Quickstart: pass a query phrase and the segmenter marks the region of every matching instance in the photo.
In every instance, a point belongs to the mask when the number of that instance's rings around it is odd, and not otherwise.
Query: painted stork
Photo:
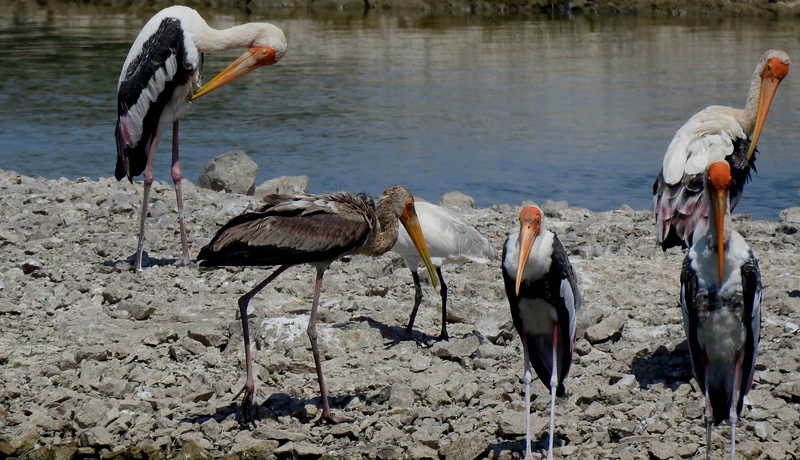
[[[730,425],[730,459],[734,460],[735,446],[735,428],[737,417],[741,413],[744,397],[751,387],[761,327],[761,281],[757,259],[741,235],[731,228],[730,197],[731,169],[726,161],[716,161],[706,169],[704,199],[711,212],[709,225],[696,231],[697,237],[684,260],[681,278],[681,304],[684,328],[689,344],[693,373],[706,399],[705,419],[707,434],[707,459],[711,458],[711,426],[728,418]]]
[[[699,221],[708,221],[708,209],[702,197],[703,175],[709,164],[721,160],[727,161],[731,168],[732,177],[730,194],[731,210],[738,204],[744,186],[750,177],[750,171],[755,169],[756,146],[771,103],[779,84],[789,71],[789,57],[784,51],[769,50],[762,57],[754,70],[744,110],[722,106],[710,106],[694,115],[680,128],[671,142],[664,157],[662,167],[653,186],[653,207],[656,220],[656,239],[664,251],[673,246],[689,247],[692,243],[692,234]]]
[[[202,248],[198,256],[201,266],[261,266],[278,265],[278,269],[238,300],[244,337],[247,376],[245,385],[235,397],[243,394],[243,416],[250,421],[254,386],[247,317],[247,307],[250,300],[269,283],[291,266],[306,263],[316,268],[315,287],[307,333],[311,343],[323,408],[322,418],[335,424],[347,420],[331,415],[317,343],[316,320],[323,275],[333,261],[351,254],[379,255],[389,251],[398,237],[398,219],[410,235],[431,276],[434,271],[415,209],[414,201],[410,192],[401,186],[384,190],[375,208],[362,198],[343,192],[325,195],[268,195],[263,200],[267,203],[257,210],[234,217],[221,227],[208,245]]]
[[[549,445],[547,458],[552,459],[554,428],[554,409],[556,396],[561,396],[565,393],[564,381],[569,372],[576,335],[576,314],[581,305],[581,297],[575,273],[564,248],[557,236],[545,228],[541,210],[536,206],[525,206],[519,214],[520,232],[510,233],[504,245],[502,269],[505,286],[515,327],[521,338],[524,354],[524,384],[526,419],[526,459],[531,459],[530,398],[531,364],[540,379],[551,392]]]
[[[115,132],[117,151],[115,177],[119,180],[126,176],[132,183],[133,178],[144,173],[144,192],[134,270],[141,270],[149,192],[153,181],[152,168],[153,157],[164,125],[172,122],[172,163],[171,172],[176,192],[182,248],[182,264],[188,264],[189,256],[182,197],[178,145],[178,126],[180,116],[193,100],[259,67],[276,63],[286,52],[286,42],[283,32],[277,27],[268,23],[249,23],[221,30],[212,29],[195,10],[184,6],[172,6],[162,10],[147,22],[134,42],[124,63],[118,84],[118,119]],[[200,88],[203,59],[203,53],[226,50],[236,48],[249,49],[207,84]]]
[[[446,323],[447,287],[441,271],[441,265],[474,262],[486,264],[494,257],[494,251],[486,238],[451,210],[423,201],[416,201],[415,204],[422,231],[425,237],[431,260],[439,280],[442,305],[441,333],[438,340],[448,340]],[[423,262],[407,232],[401,228],[397,240],[392,250],[401,255],[412,274],[415,288],[415,303],[405,333],[405,339],[411,338],[416,315],[422,300],[422,291],[418,271],[419,264]]]

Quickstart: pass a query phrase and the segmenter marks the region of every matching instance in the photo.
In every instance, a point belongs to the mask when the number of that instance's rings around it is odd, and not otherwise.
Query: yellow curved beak
[[[535,240],[538,235],[538,231],[530,224],[521,224],[519,235],[519,256],[517,265],[516,288],[516,293],[518,296],[521,283],[523,272],[532,247]]]
[[[416,211],[412,203],[410,206],[406,206],[400,218],[400,221],[406,230],[420,255],[428,271],[434,289],[438,287],[438,279],[436,275],[422,231]]]
[[[191,96],[190,100],[193,101],[226,84],[248,73],[253,70],[263,66],[275,64],[277,61],[274,50],[269,47],[252,47],[240,56],[216,76],[200,88]]]

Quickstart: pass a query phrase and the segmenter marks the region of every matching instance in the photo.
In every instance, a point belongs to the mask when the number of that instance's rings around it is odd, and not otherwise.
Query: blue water
[[[796,21],[593,18],[574,16],[571,20],[409,17],[396,15],[344,15],[280,18],[204,11],[213,27],[226,27],[241,22],[270,19],[285,30],[290,50],[277,66],[261,69],[198,101],[181,121],[181,165],[185,176],[195,182],[204,164],[219,153],[242,148],[259,164],[257,183],[282,175],[308,175],[311,193],[342,190],[377,192],[399,183],[432,202],[448,191],[458,190],[474,198],[478,206],[559,199],[600,212],[626,204],[636,209],[650,209],[651,187],[673,134],[694,113],[712,103],[742,107],[754,66],[765,50],[778,47],[797,57],[798,27]],[[152,10],[132,15],[111,10],[74,7],[64,12],[0,12],[0,168],[48,178],[112,177],[115,163],[114,131],[116,83],[129,46]],[[781,209],[800,205],[800,157],[797,153],[800,92],[795,68],[781,85],[759,144],[758,172],[737,209],[756,218],[776,220]],[[155,179],[169,181],[170,132],[163,137],[155,163]],[[206,56],[206,76],[214,75],[240,52]]]

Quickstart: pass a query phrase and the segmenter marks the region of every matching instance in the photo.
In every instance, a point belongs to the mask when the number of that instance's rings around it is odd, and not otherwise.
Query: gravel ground
[[[0,426],[0,458],[150,458],[175,457],[512,459],[522,455],[524,435],[521,345],[511,323],[499,262],[444,267],[450,298],[448,342],[433,342],[439,330],[439,297],[428,283],[416,328],[421,344],[411,341],[387,348],[386,344],[402,335],[413,301],[412,277],[397,254],[335,262],[325,276],[318,326],[326,376],[335,414],[356,419],[334,427],[317,421],[321,411],[310,346],[305,333],[315,271],[305,265],[291,268],[251,301],[250,322],[254,337],[257,416],[256,428],[240,425],[234,395],[244,383],[244,352],[235,300],[268,274],[266,269],[221,269],[205,271],[174,265],[181,254],[172,185],[154,183],[146,245],[150,265],[140,274],[131,273],[142,186],[110,179],[49,181],[0,170]],[[556,409],[556,457],[628,459],[702,458],[705,447],[702,396],[692,378],[678,303],[681,251],[662,252],[654,243],[651,214],[626,208],[600,213],[550,202],[543,204],[548,226],[561,237],[577,270],[584,299],[574,365]],[[754,383],[738,429],[739,458],[799,459],[800,453],[800,355],[797,339],[800,316],[800,274],[797,270],[800,208],[789,208],[777,223],[736,216],[735,224],[759,257],[764,287],[762,336]],[[257,203],[256,198],[198,189],[186,181],[187,223],[193,256],[223,222]],[[515,225],[518,205],[463,211],[466,220],[488,237],[499,254],[507,232]],[[538,380],[533,386],[534,458],[541,458],[547,440],[548,392]],[[727,425],[714,433],[715,458],[727,457]]]

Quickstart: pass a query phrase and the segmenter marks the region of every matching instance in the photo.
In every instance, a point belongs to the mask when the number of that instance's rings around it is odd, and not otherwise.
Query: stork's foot
[[[403,342],[408,341],[414,341],[417,345],[426,347],[430,346],[421,339],[417,339],[411,331],[407,331],[402,337],[392,341],[386,343],[384,348],[388,349],[393,347]]]
[[[195,261],[180,261],[180,266],[191,269],[197,269],[199,268],[199,264]]]
[[[329,413],[325,414],[323,410],[322,420],[328,423],[336,425],[337,424],[354,422],[356,419],[352,419],[343,417],[335,416]]]
[[[233,398],[235,401],[241,394],[243,397],[241,407],[241,414],[240,412],[241,420],[246,424],[255,426],[253,404],[254,386],[245,384],[239,392]]]

